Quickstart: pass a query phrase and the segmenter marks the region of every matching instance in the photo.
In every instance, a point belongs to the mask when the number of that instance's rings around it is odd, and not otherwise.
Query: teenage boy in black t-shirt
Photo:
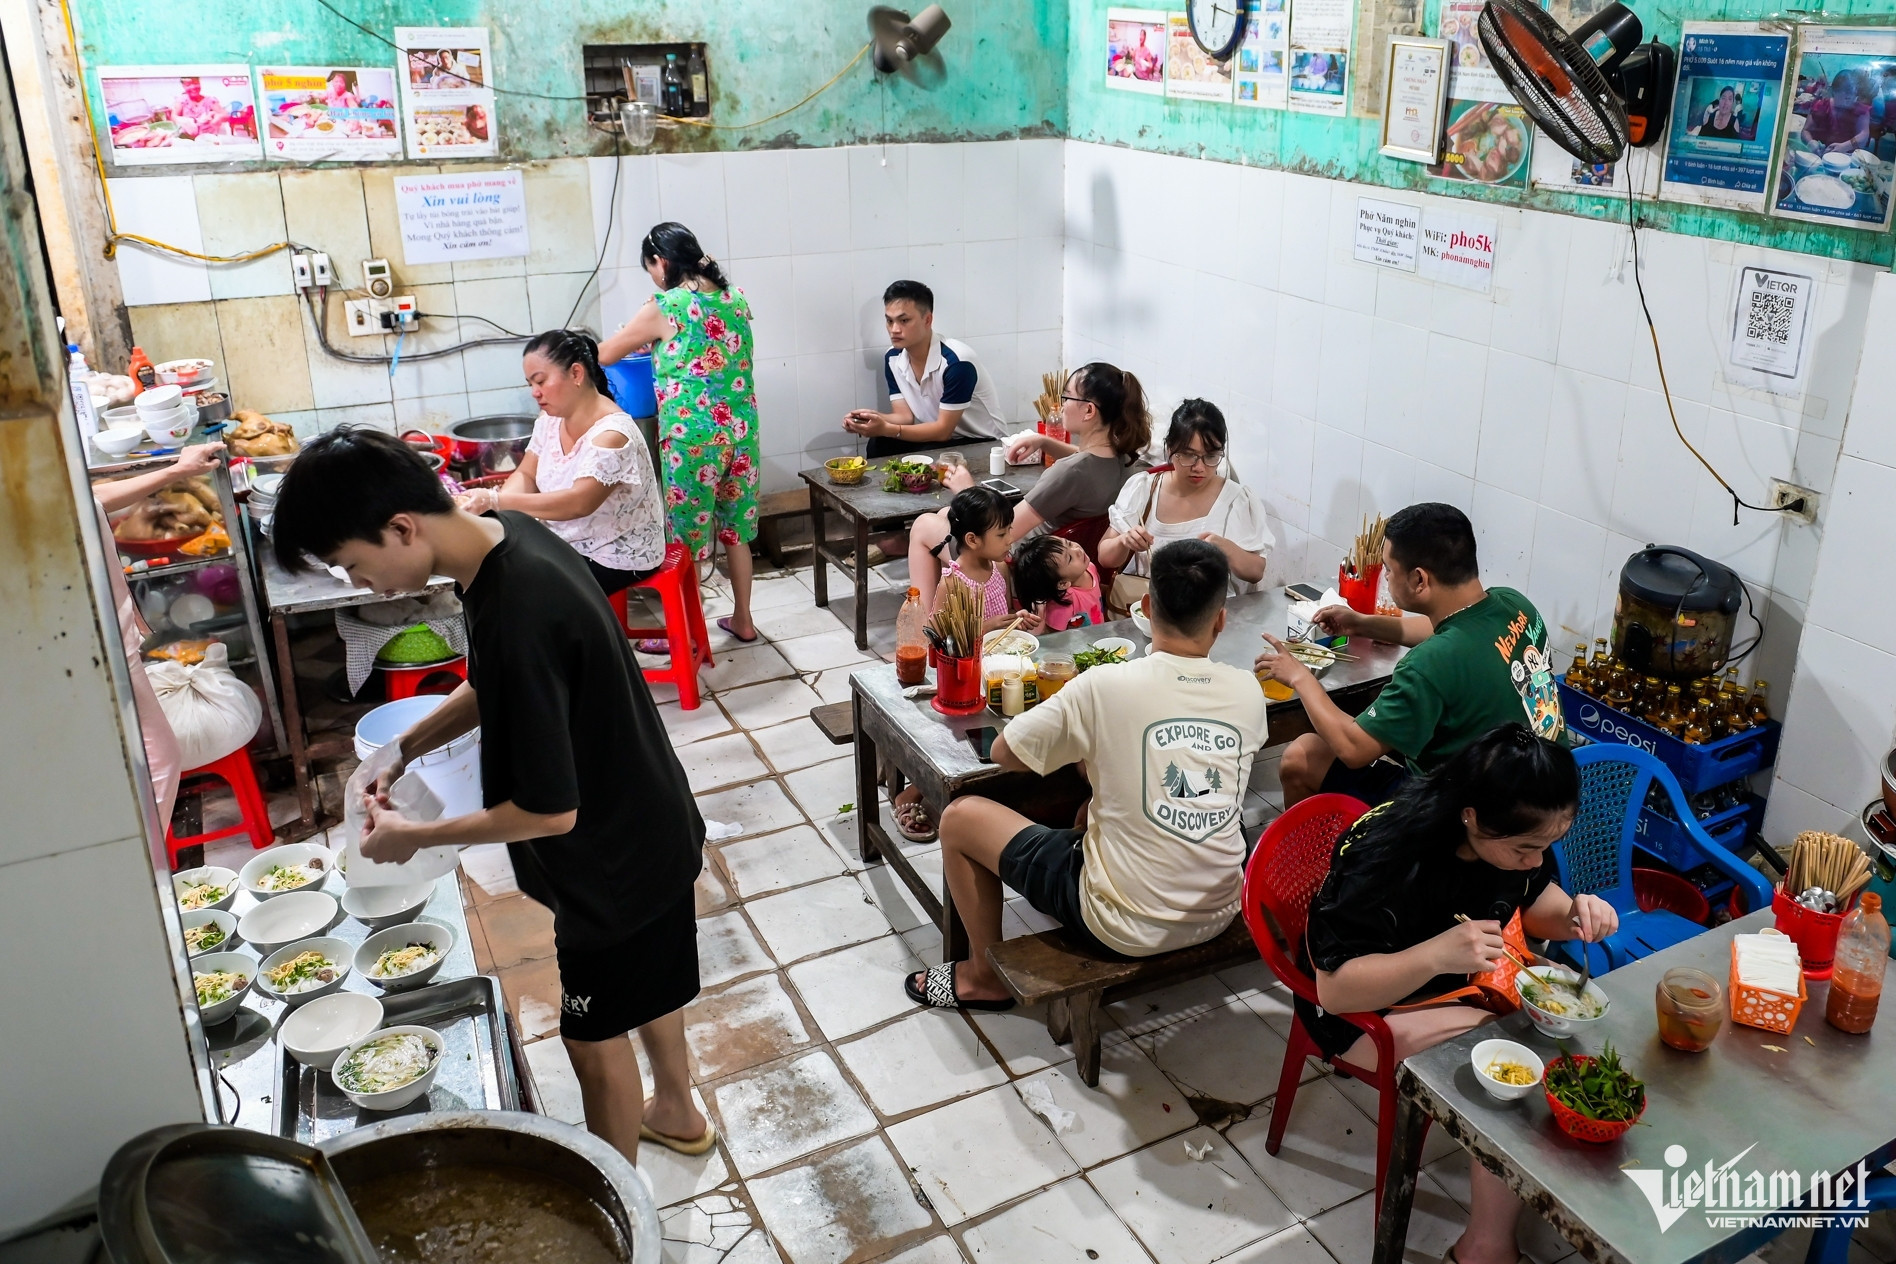
[[[634,1159],[640,1137],[692,1154],[711,1148],[716,1134],[691,1100],[682,1008],[699,992],[693,885],[701,866],[704,825],[623,631],[581,557],[537,520],[511,511],[479,518],[457,508],[413,449],[380,431],[343,428],[306,444],[280,488],[272,539],[278,561],[293,572],[311,555],[344,568],[354,584],[390,594],[422,588],[433,573],[450,576],[461,590],[469,630],[468,677],[441,705],[400,738],[398,763],[378,782],[361,850],[374,861],[404,861],[422,847],[507,841],[522,891],[552,908],[562,989],[561,1034],[579,1080],[588,1128]],[[480,725],[484,810],[427,824],[408,821],[390,809],[385,792],[407,763]],[[647,1103],[634,1051],[624,1036],[636,1027],[653,1069],[656,1094]]]

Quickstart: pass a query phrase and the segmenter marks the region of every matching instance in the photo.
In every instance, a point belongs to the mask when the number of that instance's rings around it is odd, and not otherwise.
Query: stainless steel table
[[[1896,1132],[1896,1031],[1887,1024],[1865,1036],[1845,1035],[1823,1021],[1827,984],[1807,982],[1809,994],[1793,1033],[1783,1035],[1726,1022],[1709,1051],[1695,1055],[1670,1050],[1657,1038],[1654,990],[1665,970],[1682,966],[1699,968],[1722,982],[1728,978],[1731,938],[1773,924],[1769,910],[1751,914],[1597,979],[1614,1004],[1595,1032],[1569,1043],[1575,1052],[1596,1053],[1609,1040],[1646,1085],[1648,1104],[1642,1123],[1617,1142],[1601,1145],[1574,1141],[1558,1131],[1541,1092],[1514,1103],[1496,1103],[1478,1084],[1468,1058],[1476,1042],[1506,1035],[1551,1058],[1557,1049],[1518,1013],[1408,1058],[1397,1071],[1401,1099],[1373,1257],[1374,1264],[1401,1261],[1425,1127],[1431,1117],[1596,1264],[1673,1264],[1737,1261],[1780,1232],[1767,1218],[1784,1203],[1736,1210],[1737,1226],[1713,1223],[1704,1209],[1690,1208],[1665,1228],[1630,1171],[1680,1175],[1728,1163],[1744,1174],[1800,1171],[1806,1188],[1813,1172],[1838,1173],[1868,1159],[1871,1171],[1888,1158]]]
[[[861,484],[846,487],[831,482],[823,466],[798,472],[809,488],[814,552],[814,587],[817,606],[829,605],[827,563],[833,563],[853,576],[855,600],[854,629],[857,648],[867,650],[868,588],[868,550],[872,531],[904,529],[919,516],[946,508],[953,497],[938,486],[929,493],[885,492],[878,471],[888,458],[876,458]],[[938,460],[946,451],[960,452],[977,481],[988,479],[988,454],[995,441],[984,442],[912,454],[913,458]],[[834,550],[826,538],[826,516],[832,510],[852,525],[853,549],[848,556]],[[1037,482],[1045,467],[1036,464],[1009,467],[1003,479],[1019,489],[1023,497]]]
[[[886,772],[893,794],[906,780],[914,783],[937,819],[952,799],[972,792],[1004,802],[1034,819],[1067,820],[1091,791],[1073,768],[1044,777],[1006,771],[982,758],[977,746],[983,730],[999,730],[1007,721],[991,710],[964,717],[944,716],[927,702],[905,698],[890,664],[855,672],[851,677],[856,758],[859,847],[863,860],[885,859],[941,927],[945,962],[966,956],[965,934],[945,884],[939,896],[929,888],[881,825],[877,792]],[[1279,587],[1230,599],[1227,606],[1227,626],[1212,648],[1211,659],[1250,671],[1266,630],[1281,637],[1286,627],[1288,600]],[[1348,714],[1360,713],[1377,696],[1406,649],[1359,639],[1346,648],[1358,661],[1336,663],[1321,681],[1331,697]],[[1132,639],[1143,653],[1150,643],[1130,620],[1041,637],[1042,650],[1072,653],[1108,635]],[[1311,729],[1301,701],[1294,698],[1269,704],[1269,745],[1284,743]]]
[[[252,536],[258,546],[252,549],[262,583],[264,603],[269,612],[278,680],[281,684],[286,735],[291,755],[299,806],[299,823],[287,829],[279,841],[293,841],[309,837],[327,823],[320,819],[310,770],[312,759],[352,753],[352,745],[331,741],[311,746],[302,715],[286,623],[289,615],[376,604],[391,598],[371,590],[355,587],[321,567],[293,575],[282,569],[267,542]],[[395,595],[399,597],[421,596],[451,587],[453,580],[435,575],[423,591]]]

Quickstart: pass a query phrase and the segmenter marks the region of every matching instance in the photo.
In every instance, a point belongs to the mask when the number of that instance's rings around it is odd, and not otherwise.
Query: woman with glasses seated
[[[1136,577],[1148,574],[1152,551],[1172,540],[1199,538],[1215,545],[1228,557],[1233,595],[1255,590],[1265,573],[1267,558],[1275,543],[1262,501],[1254,491],[1222,473],[1228,431],[1222,411],[1206,400],[1187,399],[1173,413],[1165,441],[1169,473],[1143,472],[1127,479],[1109,513],[1110,529],[1098,546],[1101,562]]]

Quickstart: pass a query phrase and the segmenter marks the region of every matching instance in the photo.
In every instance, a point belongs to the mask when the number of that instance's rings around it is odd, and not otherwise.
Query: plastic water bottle
[[[99,418],[91,398],[88,382],[91,372],[77,344],[68,344],[69,362],[69,386],[80,435],[88,439],[100,430]]]

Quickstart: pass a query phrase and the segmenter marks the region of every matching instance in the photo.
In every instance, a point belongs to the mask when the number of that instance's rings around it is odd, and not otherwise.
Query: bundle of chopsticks
[[[944,575],[938,591],[934,611],[925,627],[931,641],[940,652],[950,658],[964,658],[981,655],[982,649],[983,602],[980,593],[957,574]]]
[[[1386,522],[1385,518],[1378,514],[1372,524],[1365,514],[1363,529],[1359,532],[1345,561],[1349,573],[1352,578],[1363,578],[1373,568],[1381,565]]]
[[[1870,861],[1857,844],[1844,837],[1819,831],[1807,831],[1798,835],[1793,843],[1784,890],[1787,895],[1804,903],[1803,896],[1814,888],[1829,895],[1832,900],[1830,908],[1817,911],[1842,911],[1850,899],[1871,881]]]
[[[1060,414],[1066,374],[1062,372],[1042,373],[1042,390],[1032,403],[1040,421],[1044,423],[1054,420]]]

